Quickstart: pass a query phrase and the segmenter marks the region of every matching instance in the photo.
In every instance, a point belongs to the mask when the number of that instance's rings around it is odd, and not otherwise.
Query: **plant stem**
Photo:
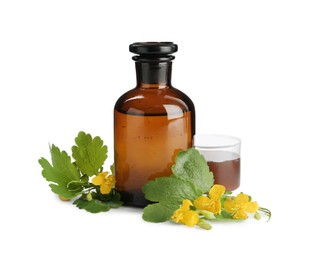
[[[88,192],[96,188],[97,187],[94,186],[90,187],[86,189],[85,189],[81,192],[76,195],[78,195],[86,193],[88,190]]]
[[[266,208],[260,207],[259,206],[259,211],[263,212],[267,217],[268,215],[268,218],[267,223],[271,218],[271,211]]]

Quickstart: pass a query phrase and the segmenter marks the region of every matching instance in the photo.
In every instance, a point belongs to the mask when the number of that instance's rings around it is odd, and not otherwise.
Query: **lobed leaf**
[[[92,199],[91,201],[86,200],[82,198],[80,198],[76,200],[72,203],[74,204],[80,209],[84,209],[89,212],[94,213],[105,212],[110,210],[110,206],[106,203],[96,199]]]
[[[85,198],[88,196],[84,194],[78,199],[73,202],[79,209],[84,209],[89,212],[94,213],[104,212],[108,211],[112,208],[118,208],[122,205],[122,201],[120,201],[120,194],[116,192],[114,194],[108,195],[108,197],[106,201],[102,200],[99,198],[99,194],[93,192],[92,195],[93,199],[89,201]]]
[[[99,137],[92,138],[90,134],[87,134],[81,131],[75,139],[76,147],[75,144],[72,148],[72,157],[76,160],[76,164],[83,173],[89,176],[97,175],[104,163],[107,158],[107,146],[103,144],[103,140]]]
[[[47,159],[43,158],[39,159],[39,163],[43,169],[42,172],[42,176],[48,181],[53,182],[50,185],[52,191],[57,194],[66,198],[72,198],[76,196],[82,190],[82,186],[78,186],[73,190],[69,189],[69,183],[78,182],[80,181],[80,174],[76,167],[71,163],[71,159],[64,150],[61,152],[59,148],[54,145],[52,145],[50,149],[51,156],[52,162],[52,166]]]

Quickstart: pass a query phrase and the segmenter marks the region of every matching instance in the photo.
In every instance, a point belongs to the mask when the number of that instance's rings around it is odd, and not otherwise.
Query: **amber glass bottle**
[[[130,44],[129,51],[138,55],[133,57],[136,66],[137,84],[135,88],[122,95],[115,104],[114,115],[114,153],[116,180],[116,186],[121,195],[125,205],[142,207],[148,204],[141,189],[145,183],[157,177],[168,176],[172,173],[171,168],[177,153],[192,146],[192,140],[195,130],[195,111],[193,103],[188,96],[171,86],[171,67],[174,56],[169,55],[177,51],[177,45],[170,42],[143,42]]]

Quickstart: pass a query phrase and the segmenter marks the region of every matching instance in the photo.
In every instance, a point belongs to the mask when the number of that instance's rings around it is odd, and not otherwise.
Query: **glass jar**
[[[241,160],[240,153],[241,141],[239,138],[231,136],[210,134],[198,134],[194,136],[193,144],[194,148],[198,150],[204,157],[208,164],[210,170],[213,172],[214,176],[215,184],[220,184],[225,186],[227,191],[232,191],[240,187],[240,166]]]

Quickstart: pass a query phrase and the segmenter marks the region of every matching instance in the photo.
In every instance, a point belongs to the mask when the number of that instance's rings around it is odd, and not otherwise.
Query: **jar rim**
[[[194,147],[207,148],[215,149],[216,148],[224,148],[237,146],[241,144],[241,139],[237,137],[228,135],[216,134],[195,134],[193,138],[193,145]]]

